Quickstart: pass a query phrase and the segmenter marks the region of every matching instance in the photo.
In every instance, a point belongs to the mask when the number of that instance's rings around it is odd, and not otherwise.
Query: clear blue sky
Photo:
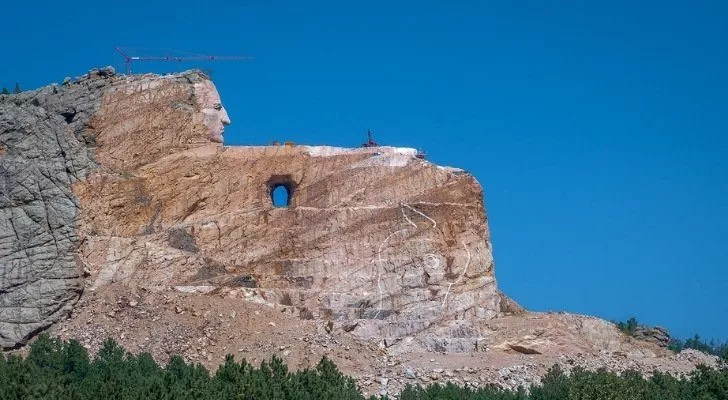
[[[227,144],[265,144],[275,139],[300,143],[357,146],[369,127],[383,144],[423,148],[433,162],[461,167],[473,173],[485,189],[500,288],[527,307],[536,310],[565,310],[619,320],[633,315],[645,323],[662,324],[681,337],[697,332],[706,337],[728,339],[728,244],[728,120],[728,4],[724,1],[485,2],[370,1],[290,2],[273,1],[205,2],[180,1],[164,5],[151,1],[126,0],[121,2],[10,1],[2,5],[0,86],[33,88],[86,72],[91,67],[121,62],[112,51],[114,45],[255,56],[255,61],[174,65],[158,64],[138,65],[136,72],[179,70],[196,66],[210,69],[233,123],[226,132]]]

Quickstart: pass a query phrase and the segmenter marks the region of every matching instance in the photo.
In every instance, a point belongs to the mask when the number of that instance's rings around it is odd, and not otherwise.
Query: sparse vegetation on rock
[[[614,322],[620,330],[627,335],[640,340],[656,344],[662,347],[667,347],[671,340],[669,332],[665,328],[657,326],[653,327],[641,324],[634,317],[630,317],[626,322]]]
[[[713,340],[709,342],[704,341],[697,333],[694,337],[685,340],[677,339],[672,339],[668,347],[668,348],[676,352],[679,352],[685,349],[693,349],[717,356],[726,361],[728,361],[728,342],[719,343]]]
[[[618,321],[614,322],[621,331],[627,335],[642,340],[651,341],[665,346],[676,353],[686,349],[691,349],[698,350],[705,353],[719,357],[724,360],[728,361],[728,342],[721,343],[714,340],[707,342],[698,335],[684,340],[676,338],[671,338],[665,329],[660,327],[648,327],[639,323],[633,316],[626,321]]]
[[[615,324],[622,332],[630,336],[632,336],[633,335],[635,330],[638,326],[639,325],[635,317],[630,317],[626,322],[620,321],[616,321]]]

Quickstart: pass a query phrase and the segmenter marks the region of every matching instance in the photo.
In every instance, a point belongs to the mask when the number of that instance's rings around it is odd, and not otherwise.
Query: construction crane
[[[379,145],[375,140],[374,142],[373,136],[371,130],[368,129],[367,132],[367,138],[368,138],[367,142],[362,144],[362,147],[378,147]]]
[[[248,56],[227,56],[205,55],[175,56],[161,56],[157,55],[151,56],[136,56],[129,54],[129,51],[120,47],[114,47],[114,50],[123,57],[125,65],[126,73],[130,74],[132,70],[132,63],[139,61],[150,61],[173,62],[198,61],[209,61],[232,60],[238,60],[245,61],[254,59]]]

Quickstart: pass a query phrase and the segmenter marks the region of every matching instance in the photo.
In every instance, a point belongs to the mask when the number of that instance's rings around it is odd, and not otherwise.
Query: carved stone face
[[[231,122],[225,109],[221,103],[220,97],[214,85],[208,79],[194,84],[194,91],[197,102],[201,110],[201,114],[195,115],[195,122],[200,122],[208,128],[208,137],[212,142],[223,143],[223,137],[224,127]]]

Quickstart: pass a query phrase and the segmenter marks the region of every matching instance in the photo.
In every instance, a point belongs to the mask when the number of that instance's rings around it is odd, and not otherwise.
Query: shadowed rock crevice
[[[169,231],[168,238],[169,245],[174,248],[194,253],[200,252],[198,248],[194,237],[191,233],[184,229],[178,228],[174,228]]]

